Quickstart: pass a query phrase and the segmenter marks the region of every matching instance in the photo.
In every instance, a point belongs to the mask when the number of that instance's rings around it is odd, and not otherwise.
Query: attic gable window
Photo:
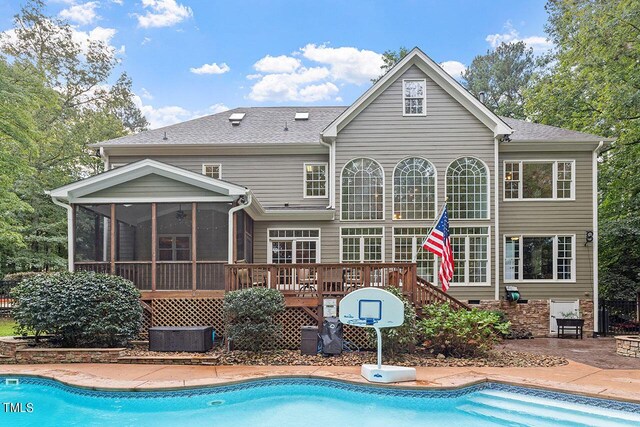
[[[221,179],[221,164],[203,164],[202,167],[202,173],[207,176],[217,179]]]
[[[403,116],[426,116],[426,79],[414,79],[412,80],[403,80]]]

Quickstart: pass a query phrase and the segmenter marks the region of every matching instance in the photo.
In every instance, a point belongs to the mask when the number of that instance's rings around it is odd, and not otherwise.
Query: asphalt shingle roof
[[[529,122],[522,120],[505,117],[499,117],[511,127],[514,131],[510,138],[513,141],[543,141],[566,142],[598,142],[607,139],[596,135],[575,131],[565,129],[557,127]]]
[[[97,146],[152,145],[195,145],[224,144],[317,143],[320,139],[320,133],[348,107],[335,106],[337,107],[261,107],[239,108],[152,130],[146,131],[99,143]],[[514,131],[510,138],[514,142],[522,141],[585,142],[598,142],[605,139],[599,136],[505,117],[501,117]],[[239,126],[233,126],[229,120],[230,115],[234,113],[246,113]],[[309,112],[309,120],[294,120],[295,112]]]
[[[250,108],[239,108],[152,130],[146,131],[99,143],[97,146],[113,146],[135,144],[145,145],[162,144],[186,144],[190,145],[207,144],[267,143],[317,143],[320,139],[320,132],[347,108],[345,107],[252,107]],[[238,126],[233,126],[229,120],[230,115],[234,113],[246,113],[244,117]],[[309,120],[294,120],[295,112],[309,112]],[[163,139],[166,131],[167,140]],[[285,123],[288,129],[285,132]]]

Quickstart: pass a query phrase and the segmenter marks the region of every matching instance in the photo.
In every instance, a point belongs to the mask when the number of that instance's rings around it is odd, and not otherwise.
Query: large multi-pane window
[[[319,250],[320,240],[320,231],[317,229],[270,229],[268,234],[269,238],[270,254],[270,263],[315,263],[320,262]]]
[[[489,244],[489,236],[488,227],[452,227],[450,230],[450,236],[454,259],[454,275],[451,283],[462,284],[470,284],[475,285],[488,284]]]
[[[422,244],[426,238],[430,230],[429,228],[411,227],[405,228],[394,228],[393,232],[394,240],[393,252],[394,262],[416,262],[418,275],[431,283],[435,283],[436,279],[436,263],[434,254],[421,248]]]
[[[394,171],[394,200],[393,207],[394,211],[393,216],[394,219],[407,219],[411,220],[430,219],[434,218],[435,204],[435,169],[431,163],[427,160],[422,158],[408,158],[399,162]]]
[[[383,247],[383,235],[384,231],[383,227],[356,227],[352,228],[341,228],[341,262],[382,262],[384,250]]]
[[[422,116],[426,114],[426,81],[423,79],[413,79],[409,80],[403,80],[403,104],[404,108],[403,112],[405,116]]]
[[[327,163],[304,163],[304,198],[323,198],[327,197]]]
[[[450,165],[447,171],[446,181],[446,185],[449,208],[448,214],[451,219],[488,219],[488,173],[484,164],[478,159],[471,157],[465,157],[456,160]]]
[[[532,280],[574,280],[574,236],[561,235],[557,236],[505,236],[505,270],[504,275],[505,281]]]
[[[574,195],[574,161],[510,161],[504,163],[504,198],[509,200],[540,199],[572,199]]]
[[[343,169],[341,177],[341,216],[342,220],[379,220],[384,218],[384,175],[382,167],[374,160],[366,158],[357,158],[348,162]]]

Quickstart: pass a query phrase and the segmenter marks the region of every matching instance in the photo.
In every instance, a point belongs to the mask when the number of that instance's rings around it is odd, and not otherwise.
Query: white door
[[[557,334],[557,327],[556,318],[564,318],[567,313],[575,313],[576,317],[579,317],[579,301],[575,300],[571,301],[551,300],[550,303],[550,333]]]

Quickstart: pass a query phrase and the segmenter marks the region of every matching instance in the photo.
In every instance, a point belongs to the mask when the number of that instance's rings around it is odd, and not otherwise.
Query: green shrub
[[[274,316],[285,310],[285,301],[283,295],[275,289],[259,288],[252,288],[227,293],[224,298],[223,308],[225,317],[225,331],[228,339],[232,340],[235,349],[257,351],[273,347],[280,339],[282,335],[282,325],[275,322]]]
[[[508,319],[506,312],[505,312],[501,310],[488,310],[489,313],[492,313],[498,316],[498,320],[497,325],[503,324],[507,325],[499,328],[503,337],[505,337],[511,334],[511,324],[509,320]]]
[[[25,272],[21,272],[11,273],[4,276],[3,280],[8,281],[10,281],[21,282],[21,281],[34,276],[42,274],[49,274],[46,272],[36,272],[29,271]]]
[[[403,301],[404,307],[404,322],[402,326],[393,328],[382,328],[381,333],[383,345],[382,349],[385,354],[392,357],[400,353],[405,353],[412,350],[418,341],[418,331],[416,319],[416,312],[413,305],[402,293],[398,288],[390,287],[385,289],[398,297]],[[376,334],[374,329],[369,328],[370,339],[374,346],[376,342]]]
[[[481,356],[491,349],[495,343],[499,340],[500,334],[507,334],[510,327],[510,322],[501,322],[498,314],[491,312],[477,309],[467,310],[454,310],[449,303],[436,303],[424,306],[423,311],[425,318],[419,322],[419,327],[425,339],[425,345],[435,353],[441,353],[446,356],[463,357]]]
[[[139,301],[140,293],[131,282],[120,277],[108,275],[83,272],[35,275],[24,280],[11,291],[16,303],[13,310],[13,317],[17,324],[17,333],[35,332],[36,337],[44,333],[52,335],[54,340],[66,347],[91,346],[99,347],[120,346],[138,335],[142,321],[142,308]]]

